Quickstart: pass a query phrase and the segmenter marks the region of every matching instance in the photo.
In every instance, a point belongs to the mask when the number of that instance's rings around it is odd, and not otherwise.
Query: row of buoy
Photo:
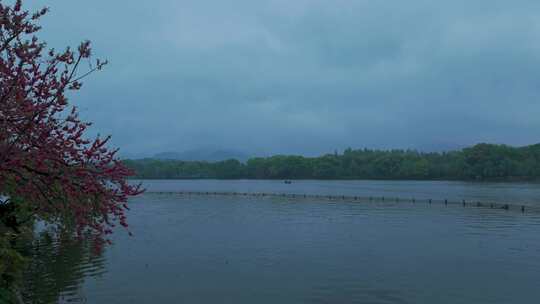
[[[417,202],[424,201],[431,205],[437,201],[432,199],[417,200],[416,198],[405,199],[397,197],[393,198],[382,196],[371,196],[367,197],[355,196],[348,196],[342,195],[338,196],[332,195],[315,195],[301,194],[279,193],[267,193],[245,192],[211,192],[207,191],[203,192],[199,191],[190,191],[168,192],[159,191],[161,192],[152,192],[150,193],[163,194],[196,195],[209,195],[230,196],[271,197],[294,198],[307,198],[324,199],[332,201],[340,200],[343,201],[350,201],[389,202],[393,201],[397,203],[402,202],[410,202],[414,204]],[[471,206],[480,208],[483,207],[493,209],[502,209],[507,211],[511,209],[510,204],[490,203],[483,203],[478,201],[474,202],[468,202],[462,199],[461,204],[463,207]],[[441,200],[445,206],[452,204],[460,204],[459,202],[451,202],[447,199]],[[513,205],[513,207],[518,207],[523,213],[527,210],[525,205],[518,206]]]

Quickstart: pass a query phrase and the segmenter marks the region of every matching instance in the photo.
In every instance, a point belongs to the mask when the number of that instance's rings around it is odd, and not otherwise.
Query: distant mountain
[[[169,160],[197,161],[204,161],[213,162],[226,160],[231,159],[236,159],[244,163],[250,156],[245,153],[237,151],[231,150],[217,150],[197,149],[192,150],[188,150],[183,152],[167,152],[159,153],[153,156],[154,159]]]

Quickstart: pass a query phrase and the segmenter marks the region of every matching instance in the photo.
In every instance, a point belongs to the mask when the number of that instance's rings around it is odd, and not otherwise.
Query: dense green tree
[[[436,153],[426,153],[409,150],[391,150],[387,151],[363,149],[355,150],[348,148],[341,154],[336,153],[310,158],[299,156],[280,155],[263,158],[253,158],[244,163],[234,160],[215,162],[193,162],[145,159],[141,160],[126,160],[125,164],[137,172],[137,178],[146,179],[183,179],[206,178],[231,179],[247,178],[252,179],[408,179],[425,180],[429,179],[462,180],[528,180],[540,178],[540,145],[535,145],[517,148],[503,145],[486,144],[482,143],[459,151]]]

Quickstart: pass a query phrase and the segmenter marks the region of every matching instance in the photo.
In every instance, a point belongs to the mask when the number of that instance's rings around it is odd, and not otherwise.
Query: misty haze
[[[305,0],[212,1],[172,0],[136,1],[0,0],[0,304],[74,303],[537,303],[540,296],[540,101],[540,2],[528,0],[429,1]]]

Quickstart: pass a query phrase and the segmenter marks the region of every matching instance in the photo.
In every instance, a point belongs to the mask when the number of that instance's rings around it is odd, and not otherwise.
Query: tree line
[[[364,179],[443,180],[534,180],[540,178],[540,144],[522,147],[481,143],[458,151],[442,152],[421,152],[413,150],[395,150],[347,149],[341,153],[328,154],[318,157],[310,157],[282,155],[252,158],[245,163],[233,159],[224,161],[214,162],[145,159],[135,160],[125,160],[124,164],[136,172],[135,178],[142,179]]]

